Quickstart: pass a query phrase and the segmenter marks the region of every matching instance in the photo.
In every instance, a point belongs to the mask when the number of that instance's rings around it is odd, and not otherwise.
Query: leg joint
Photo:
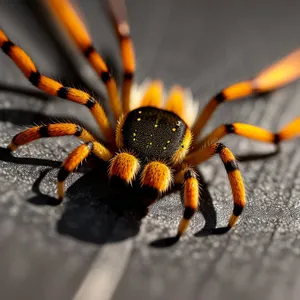
[[[94,98],[90,97],[87,101],[85,105],[87,107],[90,109],[91,109],[95,106],[97,102]]]
[[[235,133],[235,129],[234,124],[225,124],[225,127],[226,133],[231,134],[231,133]]]
[[[111,75],[108,71],[103,71],[101,74],[101,78],[104,83],[107,83],[110,79],[111,81],[112,76]]]
[[[132,80],[134,76],[135,75],[131,72],[125,72],[123,76],[124,76],[124,80]]]
[[[39,130],[39,135],[42,137],[49,137],[49,133],[48,126],[46,125],[44,125],[40,127]]]
[[[61,98],[66,99],[68,95],[69,89],[71,88],[65,87],[61,87],[57,92],[57,96]]]
[[[59,171],[58,176],[57,178],[59,182],[61,182],[65,181],[65,180],[69,174],[70,172],[67,170],[62,166],[60,170]]]
[[[79,125],[76,125],[76,130],[74,134],[75,136],[80,137],[83,131],[83,127]]]
[[[224,165],[227,172],[228,173],[232,172],[239,169],[238,164],[236,160],[231,160],[233,161],[225,162]]]
[[[91,45],[89,45],[83,52],[83,53],[86,58],[90,58],[89,57],[93,52],[95,52],[95,48]]]
[[[2,45],[1,47],[4,53],[8,55],[11,49],[14,45],[14,43],[8,40],[9,41],[5,41]]]
[[[32,71],[28,79],[34,86],[38,86],[40,81],[41,75],[38,71],[34,72],[36,71]]]
[[[242,212],[244,207],[243,206],[238,204],[234,204],[233,214],[236,216],[240,216]]]
[[[183,214],[184,219],[188,220],[191,219],[195,212],[195,208],[191,207],[185,207],[184,212],[184,216]]]
[[[191,169],[187,169],[184,173],[184,179],[185,181],[189,179],[190,178],[196,178],[196,174],[195,171]]]
[[[226,148],[226,146],[225,145],[221,143],[218,143],[216,144],[215,153],[219,154],[222,150]]]
[[[275,135],[274,133],[274,138],[273,143],[276,145],[278,145],[281,139],[280,140],[280,136],[277,132]]]
[[[214,98],[219,104],[225,101],[226,98],[223,92],[221,92],[217,94]]]

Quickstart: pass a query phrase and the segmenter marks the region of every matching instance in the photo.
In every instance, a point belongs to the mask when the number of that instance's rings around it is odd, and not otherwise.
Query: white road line
[[[129,259],[133,245],[133,238],[129,238],[120,242],[107,244],[102,247],[100,252],[97,256],[89,272],[77,292],[73,300],[109,300],[111,299],[125,269],[129,260]]]

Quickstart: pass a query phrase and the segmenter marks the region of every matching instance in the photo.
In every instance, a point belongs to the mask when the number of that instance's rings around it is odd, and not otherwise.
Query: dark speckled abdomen
[[[125,119],[122,132],[123,138],[123,145],[125,149],[133,151],[143,160],[147,161],[154,160],[162,160],[169,162],[176,151],[180,148],[187,129],[187,126],[182,119],[172,112],[152,107],[142,107],[129,112]]]

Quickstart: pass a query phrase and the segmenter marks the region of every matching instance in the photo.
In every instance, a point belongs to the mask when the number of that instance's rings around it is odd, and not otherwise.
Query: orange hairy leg
[[[68,31],[77,46],[84,55],[89,61],[105,85],[107,90],[110,102],[111,107],[116,121],[119,118],[122,112],[122,110],[118,91],[115,79],[112,76],[109,71],[107,66],[102,58],[96,50],[92,43],[91,39],[87,30],[85,26],[71,4],[68,0],[48,0],[49,5],[53,12],[63,24]]]
[[[291,139],[295,137],[300,135],[300,117],[299,117],[294,120],[286,125],[276,134],[276,138],[278,142]]]
[[[122,152],[118,154],[111,160],[111,163],[109,169],[109,175],[111,179],[117,177],[117,178],[122,180],[123,181],[127,184],[131,184],[140,168],[140,164],[137,158],[133,155],[129,153],[125,152]]]
[[[191,168],[187,168],[183,170],[184,178],[183,177],[184,196],[184,212],[178,228],[177,237],[178,238],[186,231],[189,225],[192,218],[196,211],[198,206],[199,194],[199,186],[196,174]]]
[[[58,175],[58,179],[57,186],[59,199],[58,204],[62,201],[64,194],[64,182],[70,173],[74,171],[79,165],[83,160],[87,158],[91,152],[95,154],[100,160],[108,161],[112,156],[111,152],[101,144],[95,141],[91,141],[77,147],[67,158],[63,163],[59,171]]]
[[[142,97],[140,106],[150,106],[160,108],[162,103],[163,91],[163,85],[161,81],[154,81],[150,83],[143,97]]]
[[[4,32],[0,29],[0,47],[3,51],[6,54],[10,57],[24,74],[29,81],[35,86],[49,94],[55,96],[75,102],[86,106],[91,112],[108,141],[114,141],[114,134],[108,119],[101,105],[92,96],[87,93],[77,89],[63,86],[62,84],[50,78],[40,74],[32,60],[23,50],[8,39]]]
[[[124,0],[109,0],[110,9],[111,9],[112,18],[120,44],[120,48],[123,68],[123,80],[122,93],[123,111],[126,115],[130,110],[130,95],[136,66],[135,65],[135,58],[134,47],[131,38],[130,33],[130,29],[129,24],[127,18],[127,13],[125,5]]]
[[[171,111],[179,116],[184,120],[185,120],[184,111],[184,93],[183,89],[179,86],[174,86],[171,90],[166,102],[165,109]]]
[[[231,187],[233,196],[234,205],[233,212],[229,220],[227,227],[228,230],[235,225],[238,219],[241,214],[246,203],[246,198],[244,185],[242,177],[240,172],[238,166],[237,162],[233,154],[227,147],[220,143],[215,143],[205,148],[195,151],[188,155],[184,162],[184,163],[189,164],[197,165],[207,160],[216,154],[219,155],[225,167]]]
[[[147,189],[148,193],[153,200],[156,198],[168,189],[172,181],[172,177],[170,169],[168,166],[161,162],[155,161],[151,161],[153,162],[148,163],[144,168],[141,175],[141,186],[145,189]]]
[[[27,129],[21,132],[14,136],[11,142],[7,147],[12,151],[16,150],[20,146],[24,145],[38,139],[43,138],[53,137],[66,136],[75,136],[86,142],[90,141],[94,141],[95,139],[89,132],[79,125],[71,123],[55,123],[57,124],[52,124],[37,126]]]
[[[194,151],[206,145],[207,144],[217,142],[225,136],[229,134],[234,134],[258,141],[277,144],[283,141],[294,138],[300,135],[300,116],[288,124],[277,133],[274,133],[265,129],[249,124],[237,123],[222,125],[218,127],[199,142],[193,148]]]
[[[235,100],[255,94],[271,91],[287,84],[299,78],[300,76],[300,49],[298,49],[267,68],[257,75],[254,79],[237,83],[224,89],[210,100],[203,110],[199,117],[197,119],[192,129],[195,139],[199,136],[206,124],[218,106],[222,103]]]

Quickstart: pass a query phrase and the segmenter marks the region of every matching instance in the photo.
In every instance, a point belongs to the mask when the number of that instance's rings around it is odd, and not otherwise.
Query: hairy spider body
[[[116,183],[122,183],[128,186],[135,180],[139,181],[141,188],[145,189],[151,197],[156,198],[169,189],[172,184],[179,183],[183,184],[184,204],[183,215],[177,230],[177,239],[187,230],[191,219],[197,210],[200,195],[198,179],[193,167],[209,159],[216,154],[222,160],[231,186],[233,199],[233,210],[225,230],[232,228],[238,220],[246,203],[246,196],[242,176],[233,153],[224,145],[218,141],[228,134],[234,134],[251,139],[276,144],[300,135],[300,116],[275,133],[256,126],[240,123],[222,124],[205,137],[199,138],[204,127],[216,109],[221,104],[254,94],[267,92],[280,87],[300,77],[300,48],[257,75],[254,79],[233,84],[215,95],[207,104],[198,117],[195,113],[194,104],[188,92],[178,86],[174,86],[166,97],[163,96],[163,84],[159,81],[152,81],[142,89],[133,86],[135,67],[135,56],[126,14],[124,0],[109,0],[114,25],[120,43],[123,71],[123,80],[121,98],[115,80],[101,57],[96,51],[87,30],[68,0],[46,0],[49,8],[53,14],[70,35],[77,47],[93,67],[106,87],[110,105],[116,125],[111,123],[100,103],[88,93],[69,87],[41,74],[32,60],[22,49],[9,40],[5,33],[0,29],[0,47],[15,63],[33,85],[49,94],[83,105],[91,112],[104,136],[105,142],[100,141],[80,125],[69,123],[50,124],[32,127],[14,136],[7,149],[14,151],[19,147],[40,138],[66,136],[75,136],[83,141],[64,161],[58,173],[58,205],[64,198],[64,182],[69,174],[92,153],[101,160],[109,162],[108,173],[111,180]]]

